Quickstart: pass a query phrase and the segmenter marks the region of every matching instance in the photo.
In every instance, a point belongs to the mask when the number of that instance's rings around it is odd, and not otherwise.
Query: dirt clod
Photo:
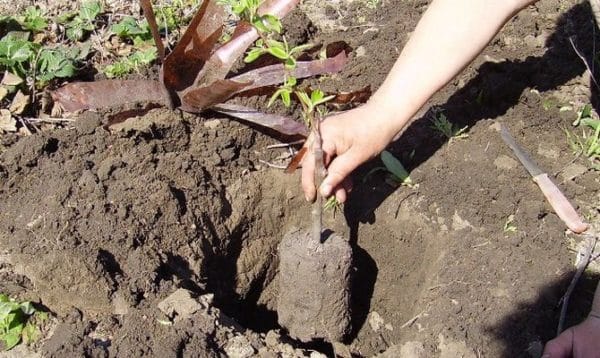
[[[317,339],[324,339],[330,342],[342,341],[350,331],[350,295],[349,278],[352,261],[352,251],[348,242],[338,235],[332,234],[322,244],[312,242],[309,232],[296,229],[286,234],[279,247],[280,266],[279,287],[279,296],[277,306],[279,317],[279,323],[288,330],[291,336],[305,342]]]

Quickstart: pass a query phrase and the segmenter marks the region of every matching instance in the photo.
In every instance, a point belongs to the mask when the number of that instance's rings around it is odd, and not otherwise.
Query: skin
[[[550,341],[546,344],[542,358],[600,358],[600,283],[596,289],[595,295],[590,315],[580,324],[566,330],[556,338]]]
[[[318,189],[325,198],[335,194],[339,202],[344,202],[351,187],[348,177],[358,166],[378,155],[396,137],[405,129],[414,115],[430,97],[459,73],[478,55],[509,19],[522,9],[536,1],[528,0],[434,0],[423,15],[411,37],[382,85],[365,105],[343,113],[329,117],[321,123],[322,146],[328,173]],[[575,357],[579,358],[600,357],[600,318],[589,316],[583,323],[569,329],[546,345],[543,358],[560,358]],[[302,188],[308,201],[314,201],[317,190],[314,179],[314,159],[309,150],[303,161],[302,172]],[[593,312],[600,317],[600,285],[596,292]],[[311,137],[306,143],[311,143]]]

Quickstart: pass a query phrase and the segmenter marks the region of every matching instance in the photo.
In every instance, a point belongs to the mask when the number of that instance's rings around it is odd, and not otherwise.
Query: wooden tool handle
[[[556,213],[572,232],[581,233],[587,230],[588,224],[584,223],[572,205],[559,189],[550,179],[547,174],[543,173],[532,178],[538,185],[546,198]]]

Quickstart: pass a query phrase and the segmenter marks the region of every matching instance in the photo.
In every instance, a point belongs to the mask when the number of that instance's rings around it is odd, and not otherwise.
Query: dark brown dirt
[[[255,129],[209,114],[198,118],[158,108],[111,134],[100,127],[105,114],[84,113],[72,127],[18,139],[3,136],[4,151],[0,156],[0,291],[39,302],[54,314],[59,326],[40,345],[39,352],[47,356],[290,356],[308,356],[314,348],[331,356],[328,345],[304,346],[277,332],[278,242],[290,228],[307,226],[310,208],[303,200],[297,175],[289,176],[262,164],[260,159],[276,160],[280,152],[267,151],[264,146],[278,141]],[[589,221],[597,220],[600,184],[597,172],[586,170],[572,178],[568,174],[576,165],[590,168],[585,158],[574,158],[565,136],[576,116],[574,111],[586,103],[598,104],[597,92],[590,90],[590,76],[568,41],[569,35],[588,58],[600,45],[592,30],[594,25],[588,4],[567,0],[543,0],[516,16],[465,72],[431,100],[407,131],[389,148],[409,168],[416,187],[390,187],[381,173],[365,177],[380,162],[369,163],[355,173],[355,189],[342,215],[327,220],[327,227],[350,239],[354,256],[352,283],[352,328],[348,346],[356,356],[369,357],[386,350],[393,358],[412,349],[422,356],[525,357],[553,336],[558,319],[558,302],[570,280],[575,256],[572,249],[579,238],[566,235],[564,226],[495,130],[497,122],[504,123],[541,166],[552,175]],[[304,29],[298,24],[290,39],[330,42],[344,39],[355,50],[345,71],[317,82],[325,89],[349,90],[379,85],[429,2],[385,0],[373,11],[360,2],[332,1],[326,6],[307,0],[292,18],[312,22]],[[187,289],[202,308],[185,318],[167,317],[157,306],[179,288]],[[468,127],[468,138],[448,140],[431,129],[430,118],[441,109],[454,124]],[[569,312],[569,323],[576,323],[590,306],[594,279],[589,275],[577,290]],[[515,231],[504,230],[511,214]],[[574,110],[558,110],[569,104]]]

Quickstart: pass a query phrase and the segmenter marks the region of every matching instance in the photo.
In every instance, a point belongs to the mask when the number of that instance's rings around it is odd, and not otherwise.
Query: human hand
[[[591,315],[580,324],[566,330],[557,337],[546,344],[542,358],[600,358],[600,316]]]
[[[396,134],[394,128],[392,115],[385,112],[373,104],[368,103],[355,109],[328,117],[320,124],[320,131],[322,139],[322,146],[327,174],[320,187],[320,193],[324,198],[335,194],[339,202],[345,202],[348,192],[351,188],[351,183],[348,177],[351,172],[364,162],[374,157],[386,147]],[[302,187],[307,201],[312,201],[316,198],[315,174],[315,163],[313,153],[308,150],[302,162]],[[311,135],[306,143],[310,146],[313,139]]]

